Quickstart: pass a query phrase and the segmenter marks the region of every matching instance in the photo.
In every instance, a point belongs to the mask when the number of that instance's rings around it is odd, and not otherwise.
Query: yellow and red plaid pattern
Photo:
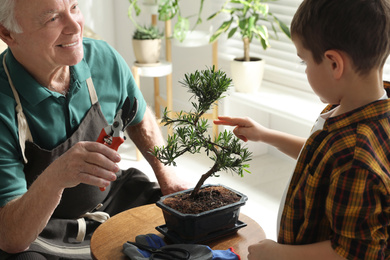
[[[326,121],[323,130],[314,132],[309,138],[298,160],[287,195],[282,217],[278,242],[286,244],[308,244],[326,240],[331,240],[332,245],[338,254],[348,259],[390,259],[389,232],[390,228],[390,99],[374,102],[358,109],[336,117],[330,118]],[[390,97],[390,84],[385,81],[385,87]],[[329,111],[332,107],[328,106],[323,112]]]

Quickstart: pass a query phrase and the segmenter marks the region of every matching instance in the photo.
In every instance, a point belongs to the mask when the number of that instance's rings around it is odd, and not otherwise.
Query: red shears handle
[[[114,137],[107,135],[107,134],[104,128],[103,128],[97,140],[97,142],[104,144],[114,150],[117,151],[120,145],[125,141],[124,138],[120,137]]]
[[[104,144],[114,150],[117,151],[120,145],[125,141],[124,138],[120,137],[113,137],[107,134],[104,128],[103,128],[97,140],[97,142]],[[102,191],[105,191],[106,188],[104,187],[100,187],[101,192]]]

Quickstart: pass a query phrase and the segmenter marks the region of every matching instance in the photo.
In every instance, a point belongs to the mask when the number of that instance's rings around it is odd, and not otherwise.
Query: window
[[[264,51],[259,43],[255,38],[251,44],[250,51],[252,56],[260,57],[266,60],[266,66],[264,76],[264,80],[276,84],[312,93],[305,74],[305,66],[301,65],[296,54],[296,50],[291,40],[282,33],[278,33],[278,39],[272,39],[270,42],[272,47]],[[220,57],[222,57],[224,63],[223,66],[227,68],[229,66],[228,62],[236,57],[243,57],[243,44],[238,33],[232,39],[226,40],[226,38],[221,37],[219,44],[220,47],[219,52]],[[271,11],[280,19],[288,25],[291,25],[291,20],[302,0],[278,0],[268,2]],[[385,63],[383,80],[390,81],[390,57]],[[269,26],[270,35],[273,37],[273,32]],[[223,4],[224,0],[218,0],[219,4]]]
[[[269,33],[272,38],[270,41],[271,47],[265,51],[262,48],[260,42],[256,39],[253,40],[250,47],[250,52],[251,56],[259,57],[265,59],[266,65],[264,76],[264,80],[280,85],[297,89],[307,92],[312,92],[307,80],[305,73],[305,66],[300,64],[300,60],[297,56],[295,47],[291,40],[281,32],[278,32],[276,37],[269,24]],[[222,66],[229,67],[228,62],[236,57],[243,57],[243,44],[239,34],[237,32],[234,37],[228,40],[224,37],[221,37],[219,43],[219,54],[223,62]],[[279,0],[267,2],[270,8],[270,11],[289,26],[291,24],[291,20],[302,0]],[[218,1],[220,5],[225,1]],[[219,21],[215,24],[220,24]]]

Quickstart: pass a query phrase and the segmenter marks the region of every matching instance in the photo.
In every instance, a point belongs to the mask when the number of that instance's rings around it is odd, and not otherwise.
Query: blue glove
[[[132,260],[149,259],[150,255],[151,257],[151,252],[144,250],[141,249],[136,246],[129,243],[125,243],[123,246],[123,252]],[[165,244],[163,240],[158,236],[154,234],[149,234],[145,235],[140,235],[136,237],[136,243],[139,244],[148,246],[153,248],[158,249],[164,246],[165,246]]]
[[[213,257],[212,260],[239,260],[241,259],[239,255],[234,252],[233,248],[230,248],[226,250],[213,250],[208,247],[212,252],[213,253]]]
[[[149,259],[149,257],[145,257],[137,247],[129,243],[125,243],[123,246],[123,250],[124,254],[128,256],[131,260],[142,260]]]
[[[146,235],[140,235],[136,237],[136,243],[138,244],[147,246],[156,249],[163,249],[171,250],[177,249],[187,251],[190,255],[189,259],[206,260],[240,260],[240,256],[235,253],[232,248],[225,250],[213,250],[208,246],[192,244],[176,244],[167,246],[162,239],[158,236],[154,234],[148,234]],[[126,242],[123,246],[123,252],[132,260],[142,260],[149,259],[152,253],[141,249],[136,246]]]
[[[136,241],[134,241],[138,244],[146,245],[153,248],[158,249],[166,245],[162,238],[154,234],[149,234],[145,235],[140,235],[136,237]],[[150,257],[151,253],[147,251],[139,249],[140,253],[144,256],[146,257]]]

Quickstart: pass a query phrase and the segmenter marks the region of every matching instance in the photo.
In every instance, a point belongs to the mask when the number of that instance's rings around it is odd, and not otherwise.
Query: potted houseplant
[[[136,58],[136,63],[140,65],[151,65],[159,63],[159,59],[161,51],[161,42],[164,34],[160,32],[157,27],[151,26],[145,26],[143,27],[137,27],[136,31],[134,32],[132,41],[134,54]]]
[[[261,84],[265,62],[260,58],[254,57],[250,57],[250,44],[254,38],[259,40],[264,50],[270,47],[269,39],[270,37],[267,27],[260,22],[264,21],[270,23],[276,36],[277,34],[277,27],[290,38],[290,32],[288,27],[270,11],[266,0],[226,0],[221,9],[209,17],[208,21],[221,14],[227,14],[228,19],[224,21],[210,38],[210,42],[217,40],[221,34],[228,32],[228,38],[232,37],[238,32],[241,36],[243,42],[244,56],[233,60],[231,64],[231,69],[233,81],[237,91],[251,93],[257,91]]]
[[[238,221],[239,209],[246,202],[247,196],[221,185],[215,187],[203,186],[205,180],[211,176],[216,176],[219,171],[228,170],[242,176],[249,166],[247,162],[251,159],[252,154],[241,142],[232,132],[226,130],[212,139],[208,133],[208,121],[202,117],[222,96],[231,85],[232,80],[222,71],[215,71],[215,67],[185,75],[185,79],[181,82],[194,96],[197,102],[192,102],[193,109],[187,113],[180,111],[175,118],[170,118],[166,109],[162,120],[163,124],[175,126],[173,135],[168,136],[167,144],[162,147],[155,147],[151,153],[159,160],[166,165],[176,165],[175,159],[186,153],[199,153],[203,150],[214,163],[210,170],[203,174],[194,189],[162,197],[162,199],[156,204],[163,209],[166,224],[165,229],[159,228],[161,232],[179,242],[187,242],[191,243],[206,240],[213,236],[233,231],[244,225]],[[218,208],[207,211],[199,210],[200,206],[199,200],[213,197],[221,194],[222,198],[218,203],[212,202],[213,205],[220,204]],[[221,204],[226,199],[228,205]],[[189,212],[184,209],[189,207]]]
[[[153,14],[155,11],[158,16],[158,20],[166,22],[175,18],[177,18],[173,28],[173,33],[172,37],[182,42],[186,37],[190,30],[190,18],[196,16],[196,22],[191,30],[194,30],[198,24],[202,23],[201,15],[203,8],[204,0],[200,0],[200,5],[198,13],[188,16],[183,16],[180,9],[179,0],[143,0],[147,2],[143,3],[151,8]],[[139,16],[141,12],[141,9],[138,2],[139,0],[128,0],[130,4],[128,11],[128,16],[133,23],[137,26],[134,16]]]

